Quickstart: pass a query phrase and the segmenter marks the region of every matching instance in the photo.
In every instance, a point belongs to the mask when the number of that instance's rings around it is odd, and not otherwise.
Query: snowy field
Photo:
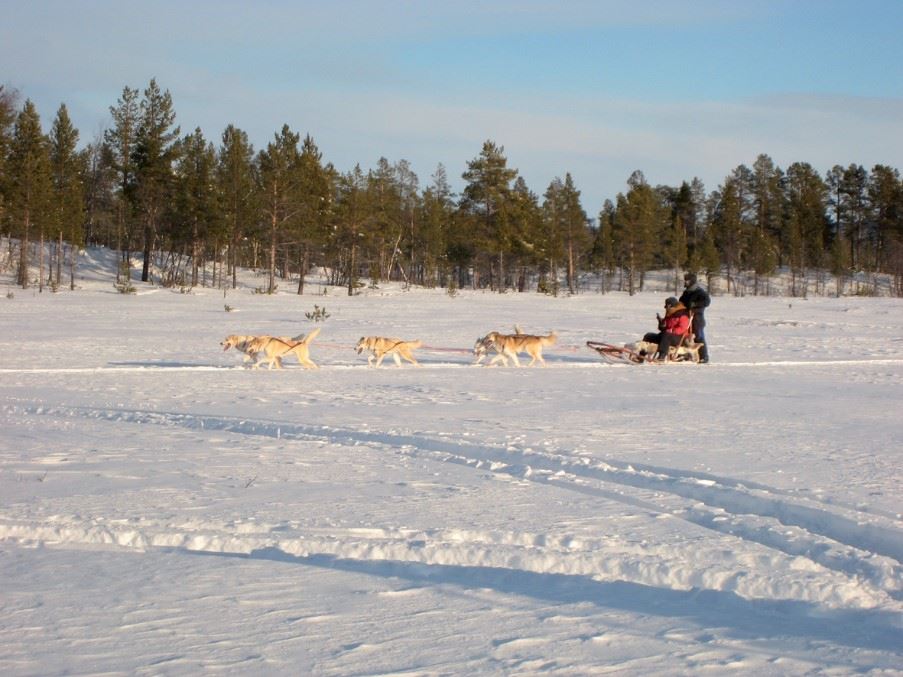
[[[585,340],[632,341],[652,329],[666,293],[548,296],[370,288],[354,298],[311,284],[305,296],[197,289],[190,294],[136,284],[138,294],[124,295],[88,267],[77,292],[40,293],[4,285],[0,320],[0,675],[83,674],[463,675],[467,674],[788,675],[903,674],[903,302],[887,298],[715,298],[708,314],[711,365],[610,365],[584,346]],[[322,327],[310,351],[320,370],[304,371],[291,359],[281,371],[243,369],[240,355],[218,344],[231,332],[294,335]],[[511,330],[516,322],[527,332],[559,331],[559,344],[546,350],[547,368],[472,367],[473,340],[492,329]],[[365,333],[420,338],[420,366],[370,368],[352,348]],[[318,325],[304,317],[317,304],[330,314]]]

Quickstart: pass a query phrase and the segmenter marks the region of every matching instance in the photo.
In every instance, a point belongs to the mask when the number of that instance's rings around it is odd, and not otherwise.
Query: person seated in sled
[[[654,361],[663,361],[667,358],[670,348],[679,346],[690,325],[690,315],[686,307],[675,297],[668,297],[665,302],[665,316],[657,315],[659,333],[650,332],[643,337],[644,341],[657,344],[658,348],[654,357]]]

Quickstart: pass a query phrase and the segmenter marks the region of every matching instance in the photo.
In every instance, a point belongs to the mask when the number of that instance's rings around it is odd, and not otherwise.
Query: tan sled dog
[[[386,355],[391,355],[397,366],[401,366],[401,357],[410,363],[419,366],[412,352],[423,344],[420,340],[406,341],[396,338],[372,336],[360,338],[355,350],[359,354],[366,350],[371,353],[368,357],[368,366],[379,367]]]
[[[474,344],[473,353],[476,357],[474,365],[479,365],[491,350],[495,350],[491,337],[499,332],[491,332],[485,336],[478,338]],[[519,335],[524,334],[518,324],[514,325],[515,334]]]
[[[254,354],[248,351],[248,345],[258,337],[251,335],[228,335],[220,344],[225,352],[231,348],[233,348],[240,352],[244,353],[243,363],[246,363],[254,359]]]
[[[517,353],[526,353],[532,358],[527,366],[533,366],[538,360],[542,365],[546,365],[542,355],[542,347],[554,344],[557,340],[557,335],[554,331],[544,336],[518,333],[514,334],[503,334],[494,331],[477,341],[474,352],[478,354],[477,364],[487,352],[491,349],[497,353],[489,362],[490,367],[499,362],[507,366],[509,357],[517,367],[521,366]]]
[[[308,334],[295,337],[249,336],[230,335],[221,343],[227,351],[231,346],[245,353],[244,363],[254,359],[253,369],[259,368],[261,363],[266,362],[270,370],[274,365],[278,369],[282,368],[282,358],[288,355],[294,355],[302,367],[316,369],[317,365],[309,357],[309,346],[311,342],[320,332],[320,328],[316,328]]]

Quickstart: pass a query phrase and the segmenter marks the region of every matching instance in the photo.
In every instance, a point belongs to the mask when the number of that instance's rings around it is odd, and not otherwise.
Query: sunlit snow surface
[[[899,674],[903,669],[903,463],[903,303],[889,298],[715,298],[708,315],[712,365],[609,365],[584,345],[588,339],[625,343],[652,329],[666,292],[636,295],[586,293],[573,297],[400,289],[392,284],[351,297],[312,281],[302,297],[289,288],[273,296],[241,291],[196,288],[192,293],[141,286],[135,296],[116,293],[108,276],[88,268],[77,292],[49,293],[8,287],[0,306],[0,667],[2,675],[231,673],[238,674],[732,674]],[[310,353],[322,369],[308,372],[289,359],[283,371],[245,369],[239,354],[218,345],[231,332],[292,336],[322,327]],[[528,332],[559,331],[545,368],[472,367],[474,339],[492,329],[511,331],[516,323]],[[352,347],[369,333],[421,340],[420,366],[372,368]],[[304,317],[317,303],[330,317],[316,325]]]

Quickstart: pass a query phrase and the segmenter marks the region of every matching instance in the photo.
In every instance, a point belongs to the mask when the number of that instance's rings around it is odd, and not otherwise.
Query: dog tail
[[[321,328],[317,327],[307,334],[305,335],[301,335],[294,340],[296,340],[306,345],[312,342],[313,339],[317,337],[321,330]]]

